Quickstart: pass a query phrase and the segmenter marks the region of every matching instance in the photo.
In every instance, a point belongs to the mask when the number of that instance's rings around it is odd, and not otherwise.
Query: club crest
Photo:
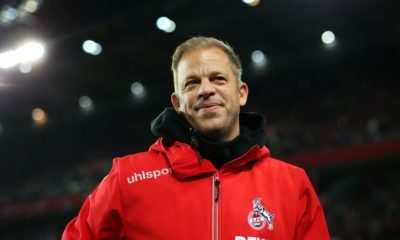
[[[253,200],[253,209],[248,215],[248,222],[251,227],[256,230],[260,230],[263,229],[268,223],[268,228],[269,230],[273,230],[273,220],[275,216],[275,214],[270,213],[261,203],[261,198],[257,198]]]

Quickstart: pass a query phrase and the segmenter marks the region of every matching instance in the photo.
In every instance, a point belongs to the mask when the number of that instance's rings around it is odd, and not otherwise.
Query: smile
[[[203,104],[196,108],[198,111],[204,113],[213,112],[217,110],[221,107],[222,107],[222,105],[217,103],[206,103],[208,104]]]

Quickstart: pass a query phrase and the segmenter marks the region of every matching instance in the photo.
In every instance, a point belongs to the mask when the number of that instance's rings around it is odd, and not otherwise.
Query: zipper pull
[[[218,202],[220,193],[220,180],[218,175],[215,175],[215,179],[214,182],[216,189],[215,203],[216,202]]]

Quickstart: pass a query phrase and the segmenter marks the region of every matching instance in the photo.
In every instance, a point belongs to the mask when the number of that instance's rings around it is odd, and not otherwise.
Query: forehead
[[[219,48],[215,47],[210,47],[212,48],[200,49],[184,54],[179,63],[177,69],[180,74],[186,73],[190,73],[208,69],[212,69],[216,70],[220,69],[221,71],[223,70],[230,69],[230,62],[229,58],[225,52]]]

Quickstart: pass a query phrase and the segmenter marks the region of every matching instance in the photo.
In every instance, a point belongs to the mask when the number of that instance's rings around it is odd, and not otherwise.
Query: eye
[[[186,81],[184,87],[185,88],[192,86],[198,82],[196,79],[189,79],[187,80]]]
[[[225,82],[226,80],[226,78],[225,77],[221,75],[218,75],[214,77],[213,80],[219,82]]]

